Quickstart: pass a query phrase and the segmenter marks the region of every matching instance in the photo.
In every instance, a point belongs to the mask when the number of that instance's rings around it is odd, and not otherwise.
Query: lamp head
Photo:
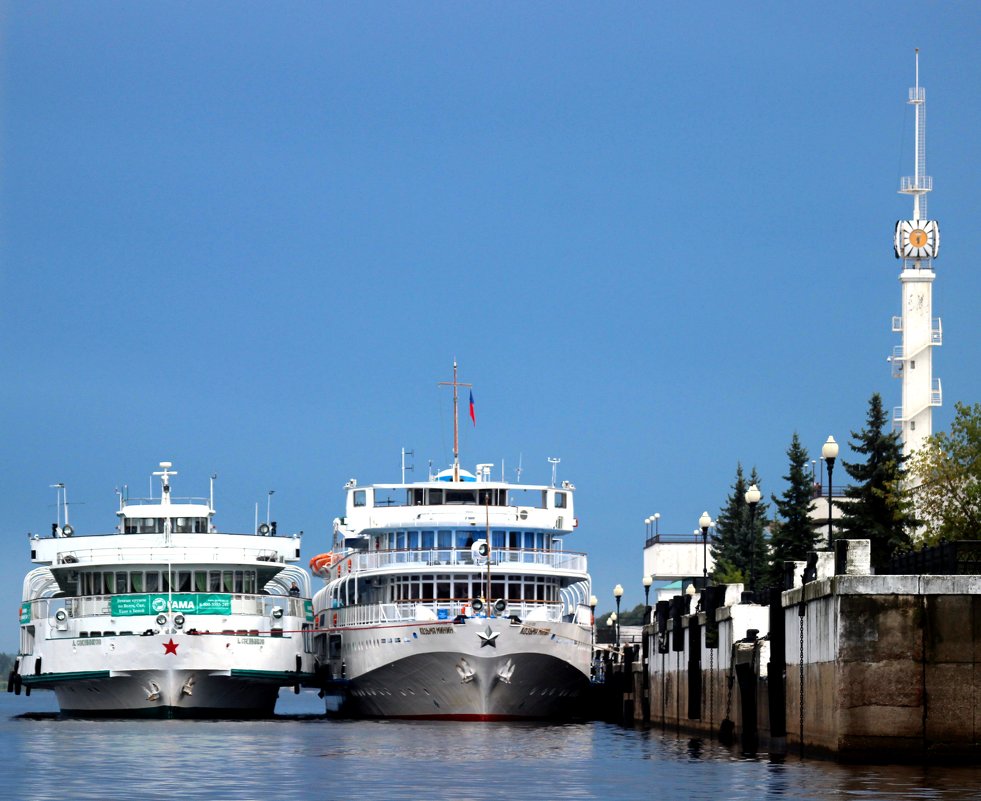
[[[648,588],[653,584],[653,577],[650,575],[645,575],[643,578],[643,587]]]
[[[751,506],[755,506],[761,499],[761,493],[756,484],[752,484],[745,494],[745,502]]]
[[[822,455],[827,461],[832,462],[837,458],[839,451],[839,446],[834,440],[833,436],[829,436],[827,440],[822,447]]]
[[[704,534],[712,523],[711,517],[707,511],[704,511],[699,519],[699,525]]]
[[[614,588],[613,593],[615,598],[619,599],[623,596],[624,592],[622,585],[618,584]]]

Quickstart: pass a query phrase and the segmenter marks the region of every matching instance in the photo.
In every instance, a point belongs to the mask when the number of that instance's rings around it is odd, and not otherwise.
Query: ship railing
[[[332,609],[327,622],[328,626],[345,627],[350,626],[379,625],[389,623],[451,623],[459,614],[468,617],[473,616],[472,599],[441,599],[434,601],[425,600],[415,601],[411,600],[392,603],[359,605]],[[565,605],[561,603],[529,601],[509,601],[503,613],[490,612],[494,616],[506,618],[513,617],[523,622],[561,622],[565,613]]]
[[[210,499],[206,497],[179,496],[170,496],[170,505],[202,505],[210,507]],[[151,505],[161,507],[161,498],[153,498],[133,497],[131,498],[124,498],[124,507]]]
[[[276,595],[252,595],[214,592],[198,593],[161,591],[161,592],[51,598],[40,598],[22,602],[21,613],[22,621],[46,618],[53,619],[59,609],[65,609],[69,619],[112,616],[112,597],[121,598],[146,595],[177,600],[186,595],[231,595],[230,616],[243,615],[268,616],[275,605],[283,608],[286,616],[305,617],[305,603],[309,600],[299,597]],[[185,628],[194,628],[194,618],[210,613],[185,613],[187,620]],[[128,615],[114,617],[118,621],[124,621]]]
[[[208,564],[229,562],[229,548],[211,546],[159,547],[137,548],[127,546],[123,547],[88,548],[75,548],[58,553],[58,564],[90,563],[92,564],[121,562],[144,563],[182,562]],[[265,548],[239,548],[240,562],[262,561],[266,562],[285,563],[285,554],[275,549]]]
[[[456,567],[464,566],[471,569],[486,568],[486,560],[476,559],[470,549],[435,548],[422,550],[388,550],[352,554],[348,560],[343,560],[330,570],[328,578],[335,578],[352,571],[374,570],[390,567],[402,568],[443,566]],[[588,568],[585,554],[567,551],[552,551],[532,549],[513,549],[493,548],[490,554],[490,566],[522,565],[547,567],[557,570],[582,573]]]

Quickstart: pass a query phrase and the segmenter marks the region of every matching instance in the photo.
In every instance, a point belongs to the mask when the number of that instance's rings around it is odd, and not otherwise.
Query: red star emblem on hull
[[[177,649],[179,644],[174,642],[172,637],[168,643],[162,643],[165,650],[165,654],[177,654]]]

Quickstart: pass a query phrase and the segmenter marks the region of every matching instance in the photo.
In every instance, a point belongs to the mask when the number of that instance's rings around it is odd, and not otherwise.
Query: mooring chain
[[[710,648],[709,653],[710,670],[709,671],[709,726],[710,732],[713,728],[714,698],[714,650]]]
[[[804,617],[800,617],[800,663],[799,667],[800,679],[800,699],[799,703],[800,719],[800,749],[801,755],[803,755],[804,745]]]

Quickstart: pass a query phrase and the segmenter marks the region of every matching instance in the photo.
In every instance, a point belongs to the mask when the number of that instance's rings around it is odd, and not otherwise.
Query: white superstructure
[[[473,473],[461,469],[457,459],[451,468],[416,483],[360,485],[353,479],[347,484],[345,516],[335,520],[334,550],[314,558],[310,567],[327,582],[313,599],[317,625],[317,662],[329,712],[362,716],[484,720],[583,716],[590,678],[592,618],[586,556],[566,550],[562,540],[576,528],[572,483],[544,485],[514,484],[490,479],[491,464],[479,464]]]
[[[274,524],[263,524],[255,534],[223,534],[213,526],[213,499],[177,499],[170,496],[171,462],[160,463],[161,497],[131,500],[121,493],[117,528],[110,534],[79,536],[68,523],[54,523],[51,537],[31,539],[31,559],[39,566],[26,575],[20,615],[20,651],[9,683],[12,690],[52,689],[63,713],[83,715],[198,716],[258,716],[272,713],[280,686],[298,686],[312,675],[312,612],[309,573],[293,564],[300,558],[299,536],[277,536]]]
[[[895,256],[904,262],[900,278],[902,289],[902,314],[893,317],[892,330],[902,334],[902,344],[896,347],[891,358],[893,375],[902,380],[902,405],[895,408],[893,416],[894,426],[901,430],[904,454],[909,455],[921,446],[932,433],[932,408],[942,405],[942,391],[940,379],[932,376],[932,349],[942,343],[942,328],[940,319],[932,316],[933,261],[938,253],[940,240],[938,222],[928,219],[926,195],[933,189],[932,178],[926,174],[926,152],[925,148],[926,108],[925,89],[919,85],[918,50],[916,60],[916,85],[909,90],[909,104],[913,105],[915,114],[915,152],[914,175],[902,178],[900,192],[913,197],[913,219],[897,221],[894,239]]]

